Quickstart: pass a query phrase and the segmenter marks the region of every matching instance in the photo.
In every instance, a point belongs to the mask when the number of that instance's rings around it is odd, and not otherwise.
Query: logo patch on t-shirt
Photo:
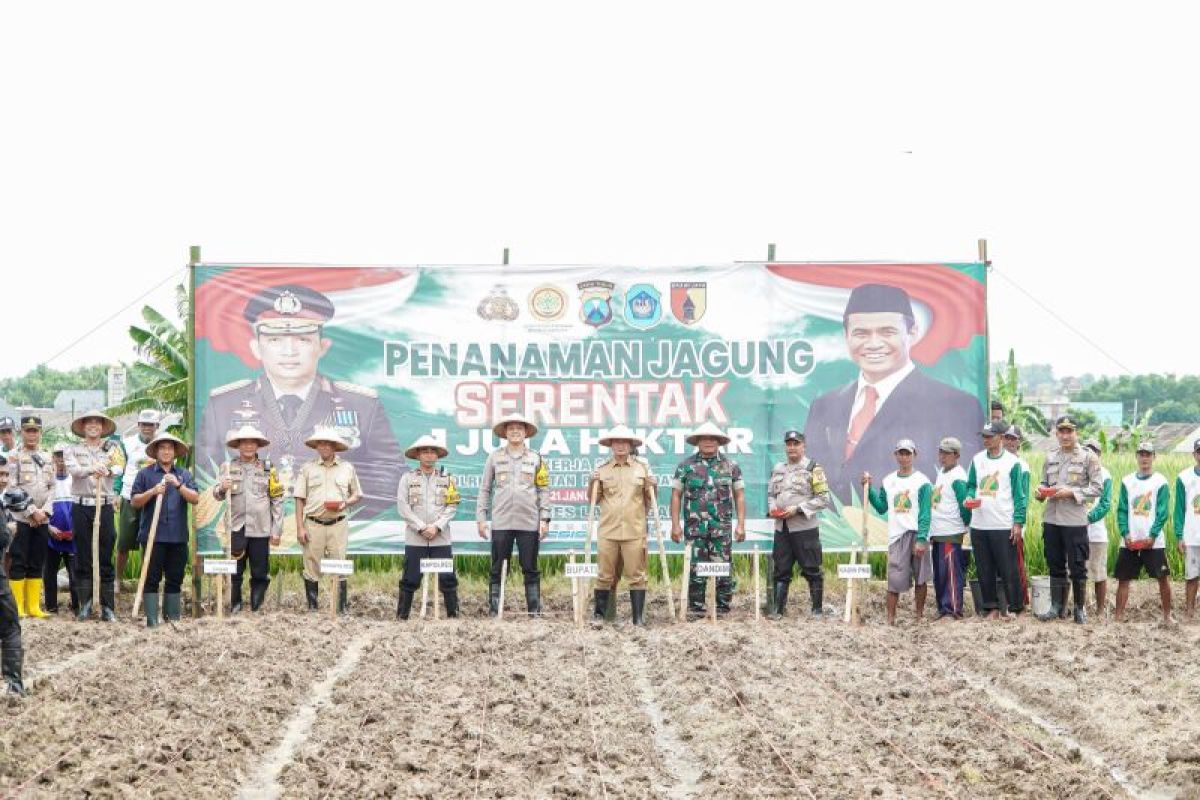
[[[895,512],[902,513],[910,512],[913,507],[912,501],[910,495],[910,490],[905,490],[895,495],[893,503],[893,509]]]
[[[1136,496],[1133,504],[1133,515],[1138,516],[1146,517],[1150,516],[1154,498],[1153,493],[1147,492]]]
[[[994,497],[997,493],[999,488],[999,482],[998,473],[989,473],[984,476],[979,487],[979,494],[981,495]]]

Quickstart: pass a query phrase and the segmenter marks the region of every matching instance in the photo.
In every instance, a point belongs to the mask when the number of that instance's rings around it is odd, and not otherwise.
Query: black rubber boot
[[[630,598],[632,614],[632,621],[634,626],[645,626],[644,610],[646,595],[646,590],[642,589],[630,589]]]
[[[604,622],[606,610],[610,593],[610,590],[594,589],[594,604],[593,621],[600,623]]]
[[[1067,589],[1069,584],[1065,580],[1052,578],[1050,587],[1051,603],[1051,607],[1046,613],[1038,615],[1038,619],[1042,621],[1053,621],[1062,617],[1065,613]]]
[[[489,615],[495,618],[498,614],[500,595],[500,584],[497,582],[489,584]]]
[[[811,612],[813,617],[823,617],[824,613],[823,606],[823,583],[809,583],[809,589],[811,604]]]
[[[242,581],[235,577],[231,582],[230,614],[238,614],[243,610]]]
[[[146,625],[148,628],[157,627],[160,621],[159,596],[155,593],[146,595],[143,599],[146,619]]]
[[[457,618],[459,615],[459,601],[456,589],[450,589],[443,592],[446,614],[446,618]]]
[[[318,607],[319,585],[317,581],[311,581],[304,578],[306,603],[309,611],[316,611]]]
[[[252,612],[256,612],[260,610],[265,600],[265,597],[269,584],[252,584],[250,588],[250,607]]]
[[[0,675],[3,679],[5,692],[24,697],[27,693],[23,685],[23,675],[22,671],[23,659],[23,649],[19,647],[5,646],[3,650],[3,655],[0,661]]]
[[[525,586],[525,593],[528,613],[532,616],[541,616],[540,584],[529,584]]]
[[[408,591],[401,587],[399,591],[396,618],[400,620],[409,620],[414,596],[412,592]]]
[[[344,579],[340,579],[338,583],[337,614],[342,615],[347,612],[348,604],[348,582]]]
[[[115,588],[112,582],[102,583],[100,592],[101,598],[101,620],[105,622],[111,622],[116,621],[115,608]]]
[[[693,617],[703,617],[706,613],[706,607],[705,588],[703,584],[698,587],[689,584],[688,595],[688,614]]]
[[[168,621],[177,622],[181,620],[181,594],[176,593],[174,594],[164,594],[163,599],[163,615]]]
[[[86,621],[91,617],[93,605],[92,592],[92,585],[90,580],[82,580],[77,583],[76,591],[80,602],[76,617],[77,621]]]
[[[785,582],[776,582],[774,585],[774,600],[775,610],[770,616],[771,619],[777,620],[781,618],[785,615],[789,589],[789,584]]]
[[[1084,580],[1075,580],[1071,581],[1074,600],[1074,609],[1073,620],[1075,624],[1086,624],[1087,620],[1086,610],[1086,579]]]

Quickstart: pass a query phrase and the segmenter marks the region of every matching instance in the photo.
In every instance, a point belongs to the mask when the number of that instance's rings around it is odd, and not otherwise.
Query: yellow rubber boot
[[[19,618],[27,616],[25,605],[25,579],[20,580],[10,580],[11,589],[13,593],[18,615]]]
[[[26,579],[25,584],[25,605],[26,613],[29,617],[36,618],[44,618],[48,616],[41,608],[41,602],[43,586],[43,579]]]

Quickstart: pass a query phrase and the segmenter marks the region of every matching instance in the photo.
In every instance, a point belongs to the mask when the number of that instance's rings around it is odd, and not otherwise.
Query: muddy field
[[[479,618],[482,598],[468,597],[465,620],[391,622],[392,598],[382,593],[355,596],[352,616],[337,621],[296,611],[293,598],[257,617],[191,620],[149,631],[130,622],[77,624],[63,616],[24,624],[30,697],[0,701],[0,795],[28,797],[697,797],[1200,797],[1200,625],[1160,626],[1150,587],[1137,586],[1131,623],[1078,626],[1032,620],[882,625],[881,598],[873,596],[863,628],[792,615],[781,623],[754,622],[745,604],[717,623],[667,624],[662,597],[653,598],[650,628],[571,626],[567,593],[551,591],[549,615],[537,621],[512,612],[502,623]]]

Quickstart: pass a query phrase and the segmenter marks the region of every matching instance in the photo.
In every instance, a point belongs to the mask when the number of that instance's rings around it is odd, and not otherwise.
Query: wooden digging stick
[[[593,540],[595,520],[594,519],[597,507],[599,487],[599,481],[592,481],[589,491],[590,499],[584,557],[583,563],[591,564],[591,545]],[[581,609],[586,602],[586,598],[590,595],[591,578],[584,578],[581,585],[580,596]],[[582,621],[584,615],[581,610],[580,617]],[[615,591],[616,586],[612,587]]]
[[[419,619],[424,620],[426,616],[428,604],[429,579],[430,573],[426,573],[422,575],[421,586],[421,607],[419,617]]]
[[[503,616],[505,600],[505,593],[508,570],[508,559],[502,560],[501,581],[497,614],[497,621],[502,620]]]
[[[709,622],[714,625],[717,620],[717,613],[716,609],[717,601],[717,577],[709,575],[706,590],[706,603],[709,609]]]
[[[232,486],[231,486],[224,506],[225,543],[223,549],[223,557],[227,560],[231,558],[232,538]],[[216,603],[218,620],[223,618],[224,587],[226,575],[217,575]],[[221,477],[229,476],[230,472],[230,461],[226,459]]]
[[[573,621],[577,626],[582,624],[582,616],[580,612],[580,602],[578,578],[574,576],[571,578],[572,594],[572,601]],[[576,563],[576,555],[575,550],[571,549],[568,555],[568,564],[573,565]]]
[[[687,601],[690,576],[692,542],[686,542],[683,555],[683,567],[681,575],[681,584],[679,606],[680,612],[678,616],[678,621],[686,621],[687,615]]]
[[[666,588],[666,594],[669,614],[672,621],[676,621],[673,593],[673,585],[671,579],[664,541],[661,530],[661,522],[659,517],[658,510],[656,486],[651,485],[652,514],[662,575],[662,580]]]
[[[143,595],[154,544],[162,506],[163,496],[159,494],[156,498],[144,555],[141,566],[140,575],[132,611],[132,616],[135,620],[143,599]]]
[[[756,622],[760,620],[761,607],[760,600],[760,580],[759,551],[758,546],[754,545],[752,549],[752,556],[753,562],[752,567],[754,595],[754,618]]]
[[[100,593],[99,539],[101,523],[102,505],[102,491],[101,478],[93,476],[96,483],[95,496],[94,515],[91,546],[92,568],[92,599],[93,607],[98,615],[102,616],[101,608]]]
[[[430,592],[432,596],[432,618],[435,622],[438,618],[439,599],[438,601],[439,589],[439,573],[430,573]]]

